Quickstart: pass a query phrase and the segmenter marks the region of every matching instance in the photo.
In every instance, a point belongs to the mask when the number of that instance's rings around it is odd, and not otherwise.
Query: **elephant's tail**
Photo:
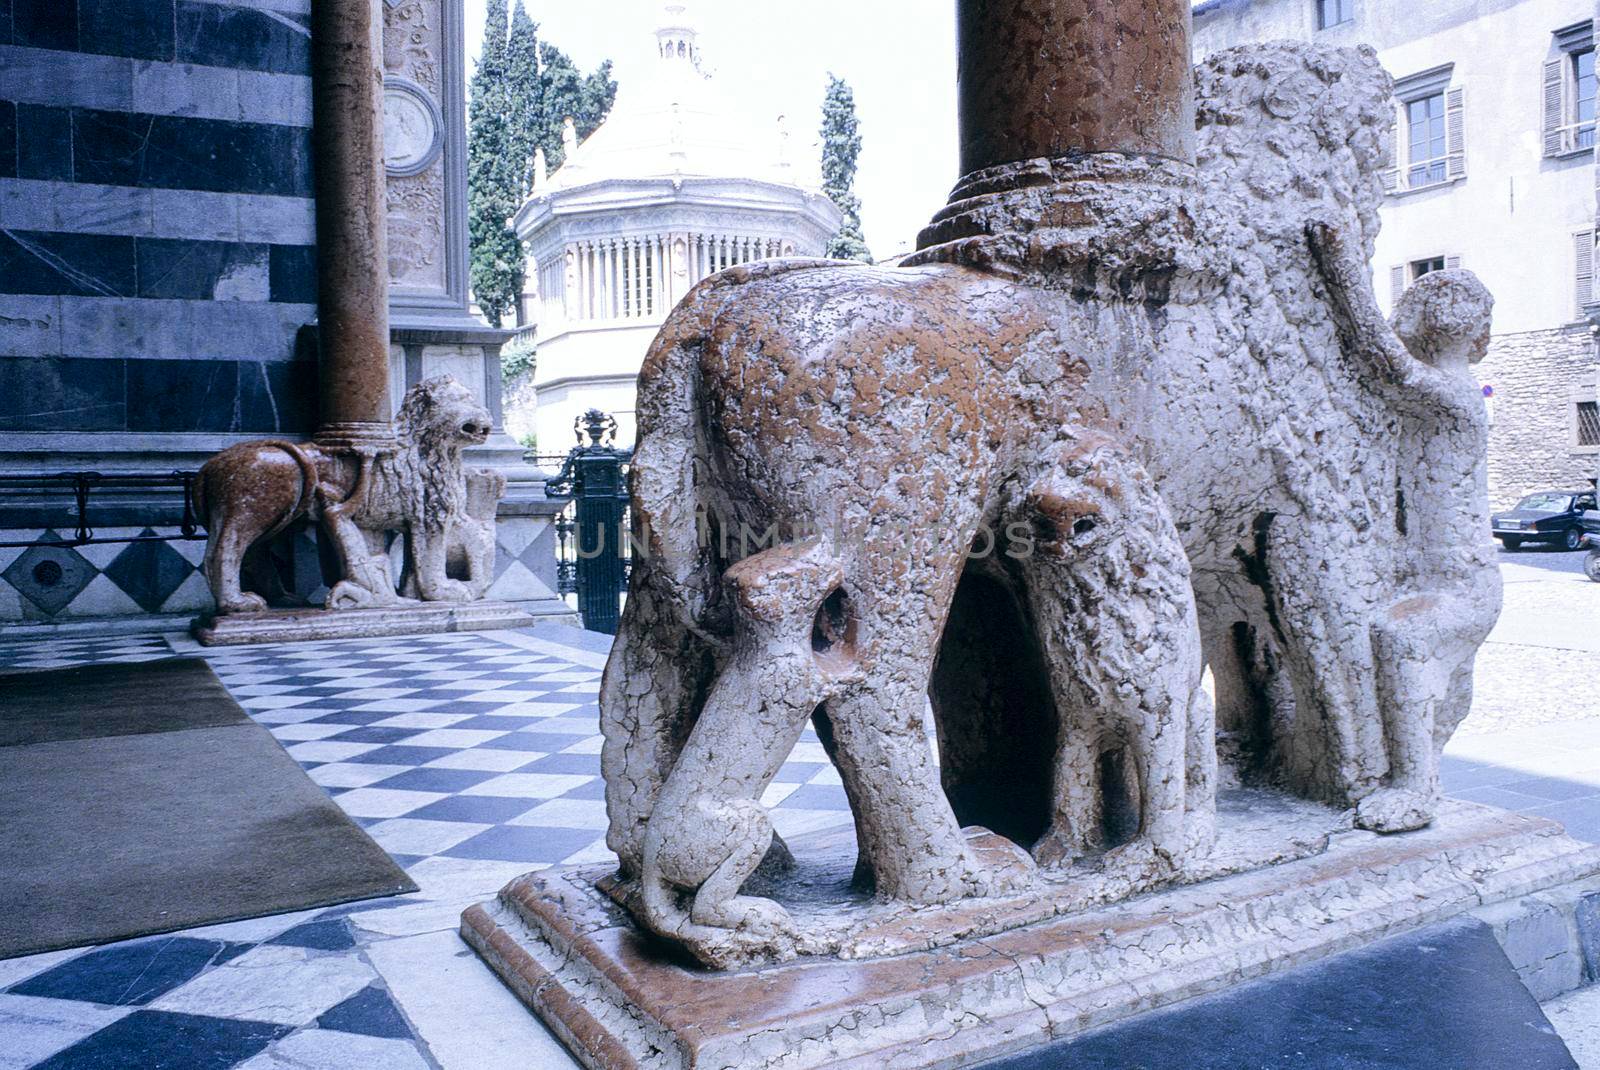
[[[718,503],[710,498],[707,465],[714,445],[706,421],[716,399],[709,397],[701,358],[716,346],[738,344],[718,337],[718,316],[724,304],[739,300],[744,286],[777,275],[800,271],[869,265],[812,258],[788,258],[753,262],[727,269],[700,282],[671,313],[648,351],[640,374],[638,397],[638,440],[632,464],[633,525],[639,552],[650,557],[646,568],[635,562],[635,575],[647,576],[676,619],[701,636],[720,630],[705,619],[720,577],[715,545],[720,541]]]
[[[633,523],[636,556],[635,573],[652,588],[662,611],[697,632],[715,580],[711,546],[703,536],[708,507],[704,466],[708,442],[701,356],[713,343],[716,301],[708,300],[711,288],[702,285],[671,314],[648,351],[641,373],[638,400],[638,437],[631,468]]]

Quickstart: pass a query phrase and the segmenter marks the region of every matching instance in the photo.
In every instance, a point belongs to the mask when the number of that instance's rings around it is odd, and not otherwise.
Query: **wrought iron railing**
[[[37,545],[80,546],[93,544],[199,540],[205,539],[195,507],[195,482],[199,473],[190,471],[174,471],[166,473],[103,473],[91,471],[70,471],[49,473],[0,473],[0,495],[13,493],[48,494],[55,492],[72,495],[73,502],[74,535],[70,538],[0,542],[0,548],[23,548]],[[90,520],[91,497],[98,491],[156,491],[177,490],[182,494],[181,517],[176,534],[144,534],[129,536],[97,536]],[[156,526],[151,523],[142,525],[147,528]]]
[[[632,450],[616,447],[616,419],[594,408],[573,423],[579,442],[564,458],[533,457],[541,467],[556,467],[548,462],[559,460],[559,471],[545,483],[548,497],[568,499],[568,506],[556,516],[558,592],[574,595],[586,630],[615,634],[631,568],[626,473]]]

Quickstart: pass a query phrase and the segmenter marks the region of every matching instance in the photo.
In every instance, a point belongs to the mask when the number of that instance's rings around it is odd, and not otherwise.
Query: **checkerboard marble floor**
[[[205,656],[235,697],[408,872],[421,890],[411,895],[209,927],[111,945],[0,961],[0,1070],[26,1067],[161,1070],[362,1070],[564,1068],[576,1065],[454,935],[459,913],[519,874],[549,865],[607,860],[596,697],[609,638],[556,625],[518,631],[204,650],[182,635],[78,638],[0,644],[0,671],[192,655]],[[780,831],[789,835],[849,823],[848,803],[819,743],[809,730],[765,797]]]
[[[596,696],[609,638],[554,625],[522,631],[206,650],[181,635],[73,638],[0,643],[0,671],[194,655],[206,657],[235,697],[408,872],[421,890],[413,894],[0,962],[0,1070],[41,1067],[87,1070],[569,1070],[577,1065],[458,939],[458,914],[523,872],[556,864],[607,860]],[[1445,789],[1460,797],[1558,818],[1578,836],[1600,842],[1600,717],[1453,741],[1444,769]],[[765,796],[777,829],[787,837],[851,823],[837,775],[809,729]]]

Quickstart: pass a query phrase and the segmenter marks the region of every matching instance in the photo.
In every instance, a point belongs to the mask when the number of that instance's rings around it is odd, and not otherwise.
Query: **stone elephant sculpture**
[[[1268,783],[1344,807],[1384,788],[1389,769],[1372,634],[1395,573],[1396,410],[1364,346],[1355,345],[1306,239],[1311,220],[1331,220],[1366,250],[1376,230],[1382,138],[1390,119],[1388,79],[1370,52],[1286,44],[1218,54],[1199,70],[1200,165],[1113,154],[1026,161],[968,175],[922,237],[922,251],[896,270],[799,260],[744,265],[701,283],[668,318],[641,371],[632,506],[641,553],[600,699],[611,848],[645,893],[641,921],[715,964],[785,951],[782,913],[737,895],[773,838],[755,803],[808,716],[814,718],[851,798],[864,876],[880,896],[928,904],[1013,890],[1035,878],[1026,868],[985,866],[961,834],[967,822],[1000,829],[1049,868],[1098,854],[1136,888],[1172,876],[1208,845],[1217,783]],[[1029,536],[1032,553],[980,552],[987,535]],[[774,616],[750,592],[780,581],[792,588]],[[943,761],[937,769],[922,723],[931,696]],[[1216,675],[1217,710],[1198,686],[1204,662]],[[818,668],[822,656],[846,659],[848,672]],[[795,582],[796,554],[810,561],[808,582]],[[728,746],[742,716],[750,736]]]

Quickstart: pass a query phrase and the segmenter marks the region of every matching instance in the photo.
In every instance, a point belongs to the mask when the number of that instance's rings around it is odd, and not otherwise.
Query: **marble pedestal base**
[[[532,624],[535,618],[519,608],[499,602],[479,601],[463,603],[429,602],[407,602],[391,606],[340,610],[306,609],[268,610],[264,612],[201,616],[192,623],[191,632],[202,645],[210,646],[379,637],[518,628]]]
[[[586,1066],[598,1070],[944,1070],[1034,1047],[1146,1011],[1472,911],[1504,914],[1522,899],[1568,919],[1555,939],[1579,944],[1578,903],[1600,892],[1600,847],[1574,842],[1553,822],[1452,801],[1430,829],[1390,837],[1357,831],[1334,832],[1320,853],[940,946],[869,958],[812,957],[752,970],[718,973],[692,966],[640,932],[596,883],[607,875],[603,866],[543,871],[513,881],[494,902],[471,908],[462,916],[462,936]],[[901,910],[904,947],[928,942],[927,911]],[[1583,951],[1564,945],[1537,954],[1582,959]],[[795,840],[794,853],[810,866],[805,840]],[[1517,928],[1501,916],[1496,931]],[[981,918],[983,903],[965,906]]]

